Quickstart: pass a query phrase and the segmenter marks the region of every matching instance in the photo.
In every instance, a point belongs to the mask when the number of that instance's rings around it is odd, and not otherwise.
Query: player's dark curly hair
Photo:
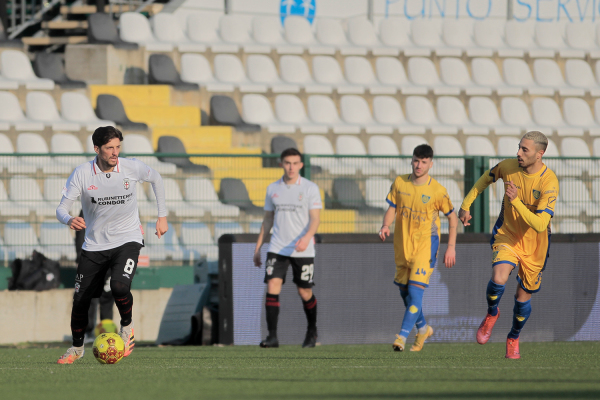
[[[301,159],[302,157],[302,155],[298,149],[294,148],[288,148],[281,153],[280,160],[283,161],[285,157],[292,156],[300,156]]]
[[[420,159],[429,158],[433,158],[434,154],[432,147],[427,144],[422,144],[414,148],[413,155],[414,156]]]
[[[120,130],[112,126],[106,126],[104,127],[100,127],[95,130],[92,136],[92,139],[94,146],[100,147],[108,143],[111,139],[117,138],[121,141],[125,140]]]

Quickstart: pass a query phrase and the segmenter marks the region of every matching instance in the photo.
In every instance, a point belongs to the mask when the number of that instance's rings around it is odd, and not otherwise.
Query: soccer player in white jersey
[[[136,185],[145,182],[151,182],[157,201],[158,217],[155,234],[160,238],[168,229],[164,189],[160,174],[139,160],[119,158],[123,136],[118,129],[109,126],[96,129],[92,137],[96,158],[77,167],[69,177],[62,192],[63,196],[56,212],[59,221],[77,231],[85,228],[86,232],[80,261],[77,270],[71,321],[73,344],[59,360],[58,364],[70,364],[84,355],[84,337],[91,299],[101,295],[107,271],[111,270],[110,286],[121,318],[119,335],[123,338],[125,345],[124,356],[129,356],[134,346],[134,325],[132,321],[133,298],[130,289],[132,280],[135,274],[140,250],[143,246],[143,230],[140,222],[136,194]],[[71,207],[80,196],[84,217],[74,217],[69,214]]]
[[[268,337],[259,344],[264,348],[275,348],[279,346],[277,335],[277,324],[280,304],[279,295],[287,273],[288,267],[292,265],[293,279],[302,300],[308,324],[307,332],[302,347],[315,347],[317,340],[317,301],[312,291],[315,253],[314,237],[319,225],[322,205],[319,188],[316,184],[300,176],[300,171],[303,166],[301,153],[296,148],[290,148],[283,151],[280,158],[284,172],[282,178],[268,186],[265,201],[265,215],[254,253],[254,264],[258,267],[262,266],[260,250],[265,238],[273,228],[268,250],[264,280],[267,285],[266,304],[266,313]]]

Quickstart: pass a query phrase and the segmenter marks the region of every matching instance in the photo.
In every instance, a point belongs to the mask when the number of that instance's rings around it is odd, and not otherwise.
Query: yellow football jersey
[[[429,264],[435,263],[439,246],[440,224],[439,211],[443,212],[447,217],[454,209],[446,189],[432,177],[423,185],[414,185],[410,178],[411,174],[398,176],[392,186],[386,199],[389,205],[396,208],[395,232],[394,241],[395,259],[397,267],[404,266],[410,268],[419,257],[424,257]],[[433,265],[428,266],[433,269]]]
[[[543,267],[546,261],[549,245],[550,225],[542,232],[538,233],[526,223],[524,219],[517,211],[505,194],[503,200],[499,217],[492,231],[493,236],[492,245],[506,245],[513,249],[523,262],[533,267]],[[500,179],[505,183],[512,181],[518,189],[518,199],[533,213],[547,213],[554,217],[554,210],[559,192],[559,181],[554,173],[545,164],[540,171],[531,175],[524,172],[516,159],[508,159],[501,162],[491,169],[489,173],[490,181],[495,182]],[[496,190],[505,190],[501,187],[496,187]]]

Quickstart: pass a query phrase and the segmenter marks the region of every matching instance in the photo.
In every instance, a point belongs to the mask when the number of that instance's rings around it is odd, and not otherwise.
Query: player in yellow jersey
[[[492,248],[492,277],[488,284],[486,293],[488,312],[477,332],[477,343],[484,344],[489,340],[494,325],[500,315],[498,305],[504,291],[506,282],[514,268],[518,267],[518,284],[513,311],[512,329],[508,335],[506,358],[520,359],[519,344],[519,334],[531,313],[530,295],[540,290],[542,275],[545,266],[550,244],[550,221],[554,214],[554,209],[559,192],[559,183],[557,177],[541,160],[549,141],[545,135],[537,131],[532,131],[525,134],[520,141],[516,159],[508,159],[501,162],[483,175],[464,199],[459,212],[459,218],[465,226],[469,225],[470,215],[469,208],[478,195],[491,184],[502,178],[505,186],[505,193],[499,217],[493,229]]]
[[[458,221],[446,189],[428,174],[433,164],[433,149],[428,145],[424,144],[416,147],[413,152],[411,174],[398,176],[392,186],[386,199],[389,207],[385,214],[379,236],[383,242],[390,233],[390,226],[395,221],[394,251],[395,255],[396,271],[394,283],[399,286],[401,296],[406,307],[401,330],[393,344],[394,351],[403,351],[407,339],[415,323],[418,331],[411,351],[420,351],[426,339],[433,334],[433,329],[427,324],[422,311],[422,305],[424,290],[428,285],[435,266],[440,240],[440,210],[449,220],[449,239],[444,261],[447,268],[451,268],[455,263],[455,249]]]

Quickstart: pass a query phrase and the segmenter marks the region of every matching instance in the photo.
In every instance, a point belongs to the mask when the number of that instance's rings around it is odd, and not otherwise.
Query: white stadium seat
[[[4,183],[0,180],[0,215],[7,217],[28,217],[30,212],[28,207],[19,203],[20,202],[15,202],[9,199]]]
[[[535,39],[540,48],[553,52],[551,57],[557,52],[561,58],[585,58],[585,51],[578,49],[574,49],[566,45],[562,34],[564,31],[563,27],[556,23],[537,23],[535,27]],[[542,57],[546,57],[549,55],[545,55]]]
[[[144,242],[145,246],[140,253],[149,256],[151,260],[164,260],[168,257],[175,260],[180,260],[184,259],[184,251],[180,246],[173,226],[169,222],[168,227],[168,231],[159,238],[155,234],[155,222],[148,222],[146,226]]]
[[[585,92],[583,88],[575,88],[566,84],[559,66],[554,60],[546,59],[536,59],[533,66],[535,79],[540,86],[551,88],[556,91],[558,91],[561,96],[584,96]]]
[[[10,173],[35,173],[37,169],[36,165],[28,163],[24,163],[20,157],[7,155],[5,156],[0,156],[0,166],[4,166],[8,171]],[[12,143],[8,137],[4,134],[0,134],[0,145],[2,149],[2,154],[14,154],[15,152]]]
[[[234,55],[228,54],[217,54],[214,59],[214,71],[216,79],[223,83],[229,83],[238,86],[241,92],[257,92],[262,93],[267,92],[267,85],[261,84],[255,84],[248,80],[244,71],[244,68],[239,58]]]
[[[505,26],[505,21],[487,19],[485,20],[475,21],[473,28],[474,42],[481,48],[496,51],[500,57],[523,57],[524,52],[519,49],[515,49],[508,46],[504,39]]]
[[[511,137],[502,137],[498,139],[497,147],[497,151],[498,157],[505,157],[509,158],[516,157],[517,152],[519,147],[520,139]]]
[[[39,78],[35,75],[30,61],[26,54],[20,51],[14,50],[4,50],[0,55],[0,71],[2,71],[2,76],[9,81],[14,81],[21,85],[24,85],[27,90],[53,90],[55,85],[51,79]]]
[[[83,125],[89,131],[95,131],[98,127],[107,126],[116,126],[115,122],[106,120],[102,120],[97,117],[87,96],[81,93],[73,92],[64,92],[61,97],[61,108],[62,114],[65,120]]]
[[[580,98],[568,98],[564,100],[563,106],[565,121],[571,126],[580,128],[590,132],[590,136],[600,136],[600,126],[595,121],[590,108],[587,102]]]
[[[186,199],[189,203],[202,208],[210,212],[212,216],[219,217],[238,217],[240,212],[239,207],[221,203],[211,181],[206,178],[200,178],[195,177],[185,179],[185,185]]]
[[[59,205],[54,202],[47,202],[43,197],[37,181],[30,177],[17,175],[12,177],[9,184],[9,190],[10,198],[12,201],[29,208],[29,210],[34,212],[41,217],[54,217],[56,214],[56,207]]]
[[[310,134],[324,134],[328,132],[328,127],[325,125],[320,125],[312,123],[308,118],[303,104],[299,97],[292,95],[283,94],[277,96],[275,99],[275,114],[278,120],[285,124],[291,124],[299,128],[301,133]]]
[[[41,251],[36,233],[33,228],[29,223],[19,220],[9,220],[4,226],[4,237],[6,246],[8,246],[10,252],[14,252],[15,258],[28,259],[31,257],[33,250]]]
[[[561,140],[560,152],[563,157],[585,157],[583,158],[591,157],[591,152],[586,143],[583,139],[574,137],[568,137]],[[598,175],[598,167],[592,167],[591,162],[584,160],[564,160],[565,164],[570,167],[577,170],[573,175],[580,176],[585,170],[591,175]],[[561,196],[563,192],[561,188]]]
[[[413,84],[433,90],[434,94],[439,95],[460,95],[460,88],[446,86],[439,78],[434,64],[430,59],[421,57],[411,57],[408,62],[408,75],[410,80]]]
[[[597,82],[590,66],[585,60],[570,59],[565,62],[565,68],[566,80],[570,86],[583,89],[590,92],[592,96],[600,96],[600,86]]]
[[[405,56],[429,56],[431,52],[430,48],[418,47],[410,40],[410,25],[408,19],[390,17],[382,20],[379,24],[380,39],[384,45],[401,49]]]
[[[251,38],[250,31],[250,25],[246,23],[243,16],[239,14],[228,14],[222,16],[219,22],[219,32],[222,39],[225,43],[236,44],[240,45],[243,49],[245,53],[261,53],[266,54],[270,53],[271,48],[267,45],[258,44]]]
[[[143,162],[157,171],[162,174],[173,174],[176,172],[176,168],[175,164],[160,161],[153,155],[154,151],[151,143],[145,136],[138,134],[128,134],[122,144],[122,151],[127,154],[150,154],[147,156],[145,155],[141,156],[137,155],[134,157]]]
[[[386,210],[390,207],[386,200],[386,198],[390,190],[391,184],[392,186],[392,181],[388,179],[379,177],[368,177],[366,180],[366,191],[365,189],[366,198],[365,199],[368,206],[373,207],[380,208]]]
[[[412,158],[413,152],[415,147],[422,144],[428,144],[427,140],[423,137],[419,136],[406,136],[402,138],[401,151],[403,156],[411,156]]]
[[[173,50],[173,45],[170,43],[159,42],[152,33],[149,21],[143,14],[132,12],[125,12],[119,17],[120,36],[123,41],[132,42],[145,47],[147,51],[168,52]]]
[[[195,204],[185,201],[183,197],[177,181],[172,178],[167,178],[163,177],[163,182],[165,190],[165,201],[168,211],[175,213],[176,216],[181,217],[202,217],[205,213],[205,208],[199,206]],[[151,203],[155,203],[156,199],[155,194],[152,188],[150,188],[148,198]]]
[[[44,125],[49,126],[54,130],[73,131],[79,131],[82,126],[78,123],[67,121],[60,116],[55,103],[51,95],[45,92],[28,92],[26,96],[27,117],[32,120],[43,123]]]
[[[253,18],[252,25],[252,32],[255,42],[265,45],[268,45],[276,49],[279,54],[302,54],[304,50],[302,46],[292,45],[285,40],[283,36],[283,30],[281,24],[281,19],[277,16],[257,16]]]
[[[361,17],[353,18],[348,21],[348,35],[350,40],[355,46],[368,48],[375,55],[397,56],[400,50],[396,47],[388,47],[383,45],[379,40],[372,24],[368,19]]]
[[[519,128],[521,131],[526,130],[530,130],[534,124],[527,106],[525,102],[521,98],[509,97],[501,98],[501,116],[505,123],[510,126]]]
[[[277,70],[273,61],[270,57],[260,54],[262,55],[249,55],[246,60],[248,76],[251,81],[256,84],[263,84],[269,86],[274,93],[296,93],[300,91],[299,85],[288,84],[283,82],[279,77]]]
[[[533,24],[520,22],[513,19],[508,21],[505,26],[505,39],[508,45],[513,48],[525,51],[533,58],[544,57],[551,58],[555,55],[553,50],[541,49],[534,40],[534,32],[535,28]]]
[[[139,211],[141,216],[146,217],[156,217],[157,213],[157,205],[155,201],[154,202],[149,200],[143,182],[139,182],[136,186],[136,191],[138,206]],[[152,191],[154,189],[149,189]]]
[[[46,141],[41,135],[34,133],[20,133],[17,137],[17,153],[25,153],[40,154],[40,156],[21,156],[19,162],[25,165],[29,164],[43,170],[44,173],[62,173],[69,174],[72,169],[71,165],[58,162],[46,155],[49,151]]]
[[[464,91],[468,96],[477,95],[492,95],[492,87],[481,86],[474,84],[470,76],[466,65],[461,59],[457,58],[446,57],[440,60],[440,73],[441,79],[446,85],[459,88]]]
[[[214,78],[210,64],[204,55],[187,53],[181,56],[181,79],[186,82],[196,83],[203,87],[205,87],[208,92],[234,92],[235,86],[230,83],[221,83]]]
[[[494,147],[491,141],[486,137],[468,137],[466,142],[465,151],[466,155],[471,156],[485,156],[494,157],[497,155]]]
[[[242,99],[242,116],[245,121],[249,123],[259,124],[267,129],[271,133],[294,133],[296,129],[294,125],[281,124],[275,117],[270,103],[268,99],[262,95],[256,94],[245,94]]]
[[[421,125],[430,130],[434,134],[458,134],[458,128],[441,124],[437,118],[433,107],[429,100],[425,97],[417,96],[409,96],[406,100],[405,106],[406,116],[408,120],[411,123],[415,125]]]
[[[476,58],[472,60],[471,65],[474,83],[479,86],[491,88],[492,90],[496,91],[499,96],[514,95],[519,96],[523,94],[523,88],[519,87],[509,86],[505,83],[500,73],[496,64],[492,59],[486,58]]]
[[[214,18],[214,16],[194,13],[190,13],[187,18],[187,32],[191,41],[209,46],[210,46],[213,53],[237,53],[239,49],[239,45],[233,44],[223,43],[214,25],[210,24],[210,20]]]
[[[403,65],[397,58],[389,57],[380,57],[376,59],[375,65],[378,81],[387,86],[394,86],[397,90],[401,90],[403,94],[408,95],[414,94],[419,95],[426,95],[428,91],[427,87],[422,87],[412,84],[408,79]]]
[[[433,149],[436,156],[455,156],[462,157],[464,156],[464,152],[460,143],[456,138],[447,136],[441,136],[434,139]],[[464,159],[451,159],[437,158],[434,164],[434,175],[454,175],[457,170],[462,176],[464,173]]]
[[[374,156],[388,156],[391,158],[376,158],[372,160],[377,164],[383,165],[390,169],[394,169],[398,175],[408,171],[410,160],[405,158],[397,158],[400,154],[399,150],[394,140],[388,136],[370,136],[368,144],[368,154]]]
[[[346,35],[340,21],[338,20],[326,18],[320,18],[316,20],[316,36],[318,40],[322,45],[335,47],[340,51],[342,55],[367,55],[367,49],[362,46],[355,46],[348,42]]]
[[[43,123],[34,121],[30,119],[26,118],[20,106],[17,98],[13,93],[0,91],[0,123],[2,126],[3,130],[8,130],[8,125],[13,125],[17,131],[41,131],[45,128]]]
[[[185,247],[192,257],[190,257],[191,260],[205,257],[210,261],[214,261],[218,259],[218,246],[216,245],[209,228],[204,223],[192,222],[183,222],[181,225],[181,240]]]
[[[66,178],[60,177],[49,176],[45,178],[43,186],[43,196],[46,201],[57,206],[60,202],[63,196],[62,193],[63,188],[66,182]],[[71,209],[70,214],[73,215],[79,215],[81,208],[81,201],[75,201]],[[155,207],[155,215],[156,213],[156,205]]]
[[[479,126],[472,123],[467,116],[463,103],[458,98],[449,96],[442,96],[437,98],[437,111],[439,118],[442,123],[456,128],[462,130],[465,135],[487,135],[489,132],[489,128],[483,126]]]
[[[341,98],[340,102],[341,116],[344,121],[349,124],[355,124],[361,126],[369,134],[389,134],[393,133],[393,129],[391,126],[383,125],[379,125],[373,118],[370,111],[369,106],[365,99],[361,96],[353,95],[346,95]]]
[[[501,120],[495,103],[488,97],[471,97],[469,100],[469,114],[471,119],[474,124],[487,127],[493,129],[496,135],[517,135],[520,133],[520,129],[515,127],[511,127],[507,125]]]
[[[294,45],[300,45],[304,47],[307,47],[310,54],[324,54],[331,55],[335,54],[336,46],[328,46],[320,44],[315,38],[310,23],[305,17],[291,15],[286,17],[284,23],[285,37],[288,42]]]
[[[552,96],[554,93],[554,89],[550,88],[542,87],[535,83],[529,67],[525,61],[521,59],[509,58],[504,60],[503,67],[504,79],[509,86],[518,87],[527,90],[532,95],[545,95]]]
[[[573,218],[567,218],[562,220],[557,224],[556,228],[556,232],[563,234],[570,233],[574,233],[579,234],[588,232],[586,225],[578,220]]]
[[[376,78],[369,60],[364,57],[354,56],[346,57],[344,63],[345,75],[348,81],[352,84],[364,86],[373,94],[396,94],[397,88],[395,87],[381,84]]]
[[[328,139],[325,137],[313,135],[308,135],[304,137],[304,153],[314,155],[311,158],[311,164],[319,166],[333,174],[338,175],[353,175],[357,172],[355,167],[347,164],[342,164],[338,159],[330,157],[314,157],[317,156],[327,156],[334,155],[333,147]]]
[[[588,22],[579,22],[566,25],[566,43],[573,49],[582,50],[589,53],[598,49],[594,41],[594,25]]]
[[[461,190],[456,180],[442,177],[436,179],[447,191],[455,210],[459,208],[462,203],[463,199],[463,195]]]
[[[302,57],[293,55],[285,55],[280,58],[280,72],[282,80],[287,83],[302,86],[307,93],[312,94],[312,93],[327,94],[332,93],[333,89],[331,85],[325,85],[316,83],[313,79],[307,64],[305,60]]]
[[[411,37],[413,42],[419,47],[432,49],[439,56],[451,56],[460,57],[462,53],[461,49],[452,48],[447,46],[442,42],[441,35],[441,27],[439,21],[431,19],[416,19],[411,21]]]
[[[558,104],[551,98],[538,97],[533,100],[532,107],[533,118],[537,125],[544,127],[548,133],[555,131],[561,136],[582,136],[585,131],[581,128],[568,126],[564,121]]]
[[[580,215],[582,211],[591,212],[590,216],[599,214],[593,210],[593,202],[584,182],[578,179],[568,178],[564,178],[560,180],[560,192],[556,208],[556,214],[561,216],[576,217]]]
[[[315,56],[312,61],[314,78],[317,83],[335,87],[340,94],[363,94],[365,90],[364,86],[358,85],[352,85],[347,82],[342,73],[340,66],[336,60],[336,59],[330,56]]]
[[[57,260],[63,257],[71,261],[75,261],[77,253],[73,244],[74,240],[72,236],[69,227],[57,221],[55,222],[43,222],[40,226],[40,235],[39,239],[43,254],[50,259]]]
[[[338,159],[343,165],[349,165],[361,170],[364,175],[389,175],[391,169],[383,164],[375,163],[369,158],[359,158],[349,157]],[[363,143],[358,137],[345,135],[337,136],[336,145],[336,155],[341,156],[347,155],[348,156],[366,156],[367,153]]]
[[[171,13],[158,13],[152,17],[151,22],[156,38],[159,42],[169,43],[177,47],[180,52],[206,52],[206,45],[198,43],[195,43],[188,38],[175,15]]]
[[[360,133],[360,127],[355,125],[347,124],[340,120],[336,107],[331,98],[323,95],[313,95],[308,97],[307,106],[309,116],[313,123],[320,125],[325,125],[332,129],[334,133],[351,134],[356,134]]]
[[[388,125],[394,128],[398,129],[399,133],[404,134],[424,134],[426,130],[424,126],[408,122],[405,118],[399,103],[394,97],[388,96],[376,96],[373,100],[373,114],[376,121],[382,125]]]
[[[481,48],[476,45],[473,40],[473,25],[463,19],[444,19],[442,25],[442,36],[446,45],[453,48],[457,48],[466,53],[468,57],[491,57],[493,54],[493,50],[489,48]]]
[[[225,234],[239,234],[244,233],[242,226],[236,222],[224,221],[220,221],[214,224],[215,241],[218,243],[219,238]]]

